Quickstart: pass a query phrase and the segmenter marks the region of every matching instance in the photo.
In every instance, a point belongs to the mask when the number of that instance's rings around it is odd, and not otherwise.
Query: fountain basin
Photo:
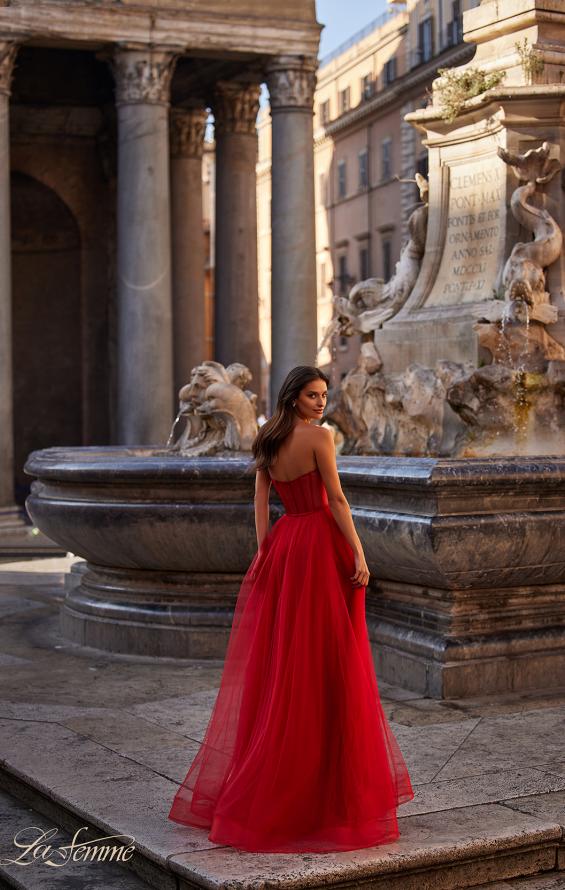
[[[143,447],[80,447],[46,449],[30,453],[24,471],[36,477],[25,507],[41,529],[49,528],[54,540],[87,562],[70,581],[61,616],[61,629],[66,637],[82,644],[111,651],[183,658],[224,657],[238,587],[256,549],[253,509],[254,474],[249,475],[250,458],[188,458]],[[273,504],[273,518],[279,514]]]
[[[432,458],[349,457],[337,459],[341,480],[363,543],[372,577],[366,600],[369,634],[379,677],[439,699],[562,685],[565,670],[565,457],[527,457],[460,459]],[[78,584],[69,590],[62,609],[62,629],[66,636],[82,644],[114,651],[189,658],[224,657],[238,587],[256,548],[253,509],[254,480],[248,457],[221,458],[155,454],[151,448],[101,448],[52,448],[30,453],[25,470],[36,477],[26,505],[35,524],[50,537],[87,561]],[[272,490],[272,519],[276,520],[283,508]]]

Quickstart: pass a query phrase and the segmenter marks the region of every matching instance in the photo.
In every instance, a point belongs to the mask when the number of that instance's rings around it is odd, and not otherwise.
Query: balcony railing
[[[319,64],[320,68],[324,66],[378,28],[384,25],[399,14],[399,10],[393,9],[387,9],[380,15],[354,34],[335,49],[321,58]]]

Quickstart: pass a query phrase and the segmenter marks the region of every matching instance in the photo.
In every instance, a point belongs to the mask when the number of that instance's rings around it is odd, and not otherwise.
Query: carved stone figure
[[[257,395],[245,388],[253,376],[248,368],[240,363],[232,363],[225,368],[220,362],[204,361],[193,369],[190,382],[181,388],[179,395],[179,411],[169,442],[172,438],[176,422],[183,416],[186,420],[185,430],[174,443],[168,445],[170,450],[193,456],[210,455],[226,451],[249,452],[258,429],[256,416],[257,406]]]
[[[325,418],[336,425],[344,435],[343,454],[388,454],[420,456],[450,453],[454,440],[463,427],[446,403],[446,392],[450,386],[467,375],[471,369],[466,365],[441,360],[435,368],[427,368],[414,362],[402,373],[383,373],[375,370],[370,357],[362,356],[356,367],[346,374],[339,387],[331,391]]]
[[[506,299],[510,301],[523,301],[531,307],[530,320],[547,324],[557,321],[557,308],[550,303],[550,296],[545,287],[545,269],[559,258],[562,245],[562,233],[560,227],[547,210],[536,206],[530,201],[540,186],[548,183],[561,167],[557,159],[549,159],[549,146],[545,141],[542,146],[520,155],[514,155],[502,148],[498,147],[498,154],[512,169],[520,181],[526,183],[516,188],[511,199],[511,210],[516,220],[535,235],[531,242],[518,242],[513,248],[504,268],[502,279]]]
[[[545,269],[559,257],[562,246],[561,229],[548,211],[531,202],[535,195],[561,168],[559,161],[549,158],[549,146],[545,143],[540,147],[516,156],[499,147],[498,152],[523,184],[516,188],[511,199],[511,209],[516,221],[534,234],[533,241],[516,243],[503,269],[502,278],[505,301],[494,301],[482,310],[474,326],[479,342],[492,356],[492,364],[481,367],[450,387],[447,393],[448,403],[467,425],[466,433],[459,440],[457,450],[460,455],[505,453],[509,450],[546,453],[556,447],[555,437],[562,436],[565,423],[562,380],[557,370],[565,364],[565,347],[549,334],[544,325],[557,321],[558,308],[552,305],[546,288]]]
[[[428,209],[428,183],[425,177],[416,172],[415,180],[419,188],[422,205],[417,207],[410,216],[408,223],[409,239],[402,250],[392,278],[386,283],[377,278],[369,278],[354,285],[348,297],[338,297],[334,299],[340,334],[350,336],[354,333],[364,334],[375,331],[387,320],[396,314],[405,303],[417,279],[425,249]]]

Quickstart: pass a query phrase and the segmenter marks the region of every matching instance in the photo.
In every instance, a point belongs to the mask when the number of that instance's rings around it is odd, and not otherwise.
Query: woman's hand
[[[369,579],[369,572],[363,551],[355,553],[355,574],[351,578],[354,586],[367,586]]]

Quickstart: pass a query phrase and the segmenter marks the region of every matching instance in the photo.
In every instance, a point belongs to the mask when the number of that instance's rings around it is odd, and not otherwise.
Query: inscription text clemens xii
[[[500,238],[501,226],[501,210],[503,198],[503,174],[496,159],[453,166],[450,171],[450,187],[445,244],[438,274],[428,304],[442,305],[491,299],[500,267],[502,243]]]

